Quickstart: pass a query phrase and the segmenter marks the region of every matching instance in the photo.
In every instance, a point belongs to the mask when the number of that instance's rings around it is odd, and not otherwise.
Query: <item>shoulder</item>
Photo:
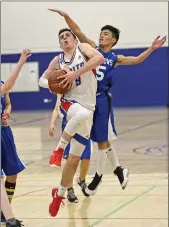
[[[117,55],[117,59],[120,60],[124,58],[126,56],[122,55]]]
[[[117,62],[120,63],[124,60],[125,56],[123,55],[117,55]]]
[[[51,66],[53,68],[54,67],[55,68],[59,61],[59,55],[58,55],[54,57],[51,61],[49,65],[49,69]]]
[[[58,61],[60,54],[56,56],[55,56],[52,61],[54,62],[58,62]]]
[[[116,67],[120,65],[121,65],[122,62],[125,57],[124,55],[117,55],[117,58],[115,66]]]
[[[80,50],[84,53],[94,53],[97,54],[95,53],[100,54],[100,51],[90,45],[86,43],[80,43],[78,46]]]

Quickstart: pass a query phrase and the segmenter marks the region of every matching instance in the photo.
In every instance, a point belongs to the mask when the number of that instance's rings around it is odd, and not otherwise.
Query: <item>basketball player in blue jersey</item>
[[[115,67],[122,65],[131,65],[138,64],[142,62],[155,50],[161,47],[166,41],[166,37],[160,38],[159,36],[154,40],[150,48],[149,48],[137,57],[131,56],[115,55],[112,50],[119,40],[120,30],[110,25],[107,25],[102,28],[101,29],[99,41],[99,46],[97,47],[94,41],[90,40],[81,30],[77,24],[72,20],[68,14],[62,11],[55,9],[49,9],[49,10],[57,13],[64,17],[65,20],[69,27],[78,38],[80,42],[87,43],[98,50],[105,57],[105,62],[98,67],[96,71],[97,73],[98,88],[97,90],[96,107],[94,115],[94,120],[92,129],[91,134],[91,139],[98,144],[97,161],[97,170],[95,176],[92,181],[84,191],[83,191],[86,196],[95,194],[97,188],[101,181],[104,172],[107,156],[112,166],[115,174],[118,178],[121,185],[122,189],[125,189],[128,179],[129,170],[121,168],[115,151],[112,145],[110,144],[108,136],[109,120],[111,121],[112,127],[112,131],[116,134],[114,123],[114,119],[113,110],[111,104],[111,97],[108,93],[112,85],[112,74]]]
[[[19,158],[16,152],[16,147],[14,141],[13,134],[9,125],[8,124],[8,120],[10,116],[11,112],[11,104],[9,94],[10,93],[6,93],[1,96],[1,108],[2,106],[1,113],[1,167],[6,176],[5,187],[10,203],[11,203],[12,199],[13,198],[16,186],[16,182],[18,173],[19,173],[25,169],[25,167]],[[1,214],[1,221],[5,221],[5,217]],[[1,80],[1,85],[4,84],[3,80],[2,82]]]
[[[9,77],[5,83],[1,80],[1,190],[2,212],[3,212],[7,227],[20,227],[22,226],[21,222],[15,219],[11,209],[10,203],[12,199],[15,190],[17,174],[22,171],[25,167],[24,166],[20,160],[16,152],[16,148],[14,142],[12,131],[8,125],[8,121],[10,116],[11,108],[10,100],[8,92],[13,86],[15,82],[18,77],[21,70],[28,57],[31,56],[30,52],[31,51],[27,49],[25,50],[24,50],[16,66],[11,73],[10,77]],[[5,172],[6,177],[7,175],[5,185],[3,180],[4,174]],[[2,220],[2,215],[1,217],[1,222]],[[6,187],[6,192],[5,190]]]

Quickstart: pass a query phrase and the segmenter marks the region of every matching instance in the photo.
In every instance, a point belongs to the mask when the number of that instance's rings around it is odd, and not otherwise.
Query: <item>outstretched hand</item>
[[[167,37],[165,35],[164,37],[160,39],[160,36],[159,36],[153,41],[152,46],[153,50],[157,49],[163,46],[166,41]]]
[[[27,59],[31,56],[31,50],[28,49],[24,49],[20,57],[19,62],[23,64],[25,63]]]
[[[59,14],[64,17],[68,14],[67,13],[58,9],[53,9],[49,8],[48,10]]]

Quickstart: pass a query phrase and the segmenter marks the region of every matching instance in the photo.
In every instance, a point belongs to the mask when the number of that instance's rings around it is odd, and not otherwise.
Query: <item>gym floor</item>
[[[168,221],[168,146],[167,135],[168,125],[168,118],[167,109],[161,108],[154,108],[140,109],[115,109],[115,115],[116,129],[118,133],[118,139],[112,142],[118,154],[119,159],[122,166],[130,169],[130,179],[126,189],[122,190],[117,179],[114,175],[110,163],[107,161],[106,171],[101,185],[96,195],[89,198],[85,198],[74,180],[74,186],[76,194],[80,200],[78,204],[70,204],[65,199],[65,207],[60,209],[58,216],[55,218],[50,217],[48,213],[48,207],[51,201],[51,189],[59,184],[61,176],[61,171],[64,165],[64,161],[61,169],[53,169],[48,164],[48,159],[52,151],[55,147],[60,136],[60,119],[57,123],[57,131],[55,137],[51,138],[48,133],[51,111],[41,112],[15,112],[12,114],[11,125],[20,157],[27,167],[19,176],[15,196],[12,204],[13,210],[17,218],[23,220],[25,227],[51,227],[55,226],[62,227],[120,227],[124,226],[129,227],[168,227]],[[96,168],[96,156],[94,151],[87,180],[89,183],[95,172]],[[76,176],[78,176],[79,171],[78,169]]]

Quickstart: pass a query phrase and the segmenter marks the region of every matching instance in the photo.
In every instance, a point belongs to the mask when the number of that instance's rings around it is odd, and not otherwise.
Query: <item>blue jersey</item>
[[[104,52],[98,47],[95,48],[104,56],[105,60],[101,65],[96,68],[97,86],[97,93],[105,92],[109,90],[111,88],[113,80],[112,77],[113,77],[112,72],[117,61],[117,55],[115,55],[112,51],[112,50],[109,52]]]
[[[2,94],[4,95],[1,95],[1,118],[2,116],[2,115],[6,107],[5,100],[6,94]],[[2,85],[3,84],[4,84],[3,80],[2,82],[1,80],[1,87]]]

